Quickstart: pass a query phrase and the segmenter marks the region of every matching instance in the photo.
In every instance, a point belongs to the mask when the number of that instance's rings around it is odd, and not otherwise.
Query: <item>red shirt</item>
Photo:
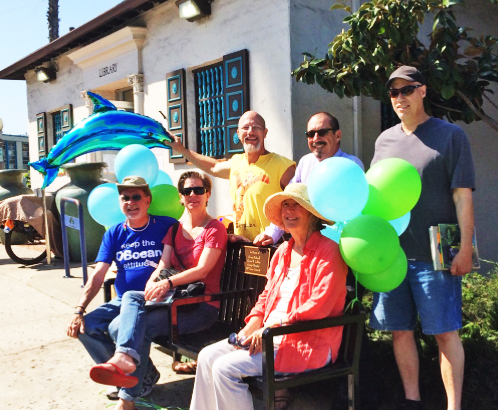
[[[319,319],[342,315],[346,296],[346,283],[347,267],[340,254],[339,247],[337,243],[323,236],[318,231],[311,235],[303,249],[303,255],[299,280],[291,298],[288,309],[288,317],[291,323],[299,321]],[[284,335],[275,359],[275,369],[280,372],[301,372],[322,367],[326,364],[330,352],[332,361],[336,360],[342,337],[342,326],[295,334]],[[292,248],[295,240],[291,239],[288,243],[282,244],[276,252],[271,262],[270,268],[267,274],[268,281],[254,308],[246,318],[247,323],[252,316],[262,316],[264,322],[274,308],[280,286],[288,270]],[[276,275],[275,270],[276,266],[281,266],[281,273]]]
[[[204,248],[216,248],[223,249],[214,267],[203,281],[206,287],[206,293],[218,293],[220,290],[220,281],[221,275],[225,261],[227,244],[227,236],[226,229],[222,223],[215,218],[206,225],[201,234],[196,237],[194,241],[184,237],[181,222],[173,244],[172,233],[172,229],[169,230],[162,242],[174,248],[171,257],[171,261],[173,268],[180,270],[189,269],[197,266],[201,254]],[[219,302],[211,302],[212,305],[219,307]]]

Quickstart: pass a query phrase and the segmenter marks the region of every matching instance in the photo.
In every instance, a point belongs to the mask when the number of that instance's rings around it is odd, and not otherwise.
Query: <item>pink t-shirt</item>
[[[200,235],[194,240],[190,240],[184,237],[181,227],[181,222],[173,245],[172,233],[172,229],[169,230],[162,242],[173,247],[171,261],[173,268],[180,270],[194,268],[198,263],[199,259],[204,247],[223,249],[214,267],[203,281],[206,287],[206,293],[218,293],[220,290],[220,280],[225,260],[227,244],[227,234],[226,229],[222,223],[216,219],[212,219],[206,226]],[[212,305],[219,306],[219,302],[213,302]]]

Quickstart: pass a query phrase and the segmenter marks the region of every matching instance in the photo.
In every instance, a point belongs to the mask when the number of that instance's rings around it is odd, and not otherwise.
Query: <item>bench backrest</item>
[[[231,299],[222,302],[220,308],[219,321],[230,326],[241,327],[244,325],[244,318],[255,303],[259,294],[263,291],[266,284],[266,274],[270,260],[276,248],[274,247],[256,247],[250,243],[240,242],[228,242],[226,260],[224,268],[222,273],[220,286],[222,292],[241,290],[251,288],[255,290],[249,300]]]

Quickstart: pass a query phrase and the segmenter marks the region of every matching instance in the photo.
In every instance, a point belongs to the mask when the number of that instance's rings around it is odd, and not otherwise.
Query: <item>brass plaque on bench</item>
[[[254,246],[244,246],[242,249],[241,255],[239,263],[239,272],[243,272],[246,274],[250,274],[262,276],[266,276],[267,271],[269,267],[270,261],[270,248],[261,248]]]

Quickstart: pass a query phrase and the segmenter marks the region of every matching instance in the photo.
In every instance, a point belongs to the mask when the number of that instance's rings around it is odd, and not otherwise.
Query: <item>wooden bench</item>
[[[263,376],[245,379],[253,389],[261,390],[266,410],[274,410],[274,391],[338,377],[348,376],[348,410],[354,410],[359,404],[359,360],[362,336],[365,320],[365,315],[360,306],[348,311],[344,316],[311,321],[306,321],[271,329],[266,329],[263,335]],[[256,247],[249,243],[229,242],[227,248],[226,262],[221,276],[220,293],[173,300],[170,306],[170,336],[161,337],[154,340],[167,353],[173,356],[174,360],[179,360],[182,355],[196,360],[199,352],[203,347],[228,337],[230,333],[237,332],[245,325],[244,320],[266,285],[266,274],[270,260],[276,248],[272,247]],[[301,332],[343,325],[343,337],[337,361],[320,369],[289,376],[274,375],[273,336]],[[220,301],[220,311],[218,320],[210,329],[191,334],[178,335],[178,309],[183,306],[209,301]],[[106,301],[111,300],[111,289],[114,279],[104,282],[104,296]],[[353,299],[348,293],[348,300]]]
[[[244,320],[254,304],[258,296],[263,290],[266,284],[266,274],[271,257],[275,251],[276,247],[257,247],[247,242],[228,242],[224,268],[222,272],[220,286],[220,293],[173,300],[169,306],[170,314],[170,336],[157,337],[154,342],[163,347],[165,351],[173,356],[174,360],[179,360],[182,355],[197,360],[197,355],[203,347],[228,337],[230,333],[237,332],[244,326]],[[177,313],[181,306],[210,301],[220,301],[219,318],[211,328],[200,332],[184,335],[178,335],[178,328]],[[104,282],[104,298],[106,302],[112,299],[112,287],[115,279],[109,279]]]

